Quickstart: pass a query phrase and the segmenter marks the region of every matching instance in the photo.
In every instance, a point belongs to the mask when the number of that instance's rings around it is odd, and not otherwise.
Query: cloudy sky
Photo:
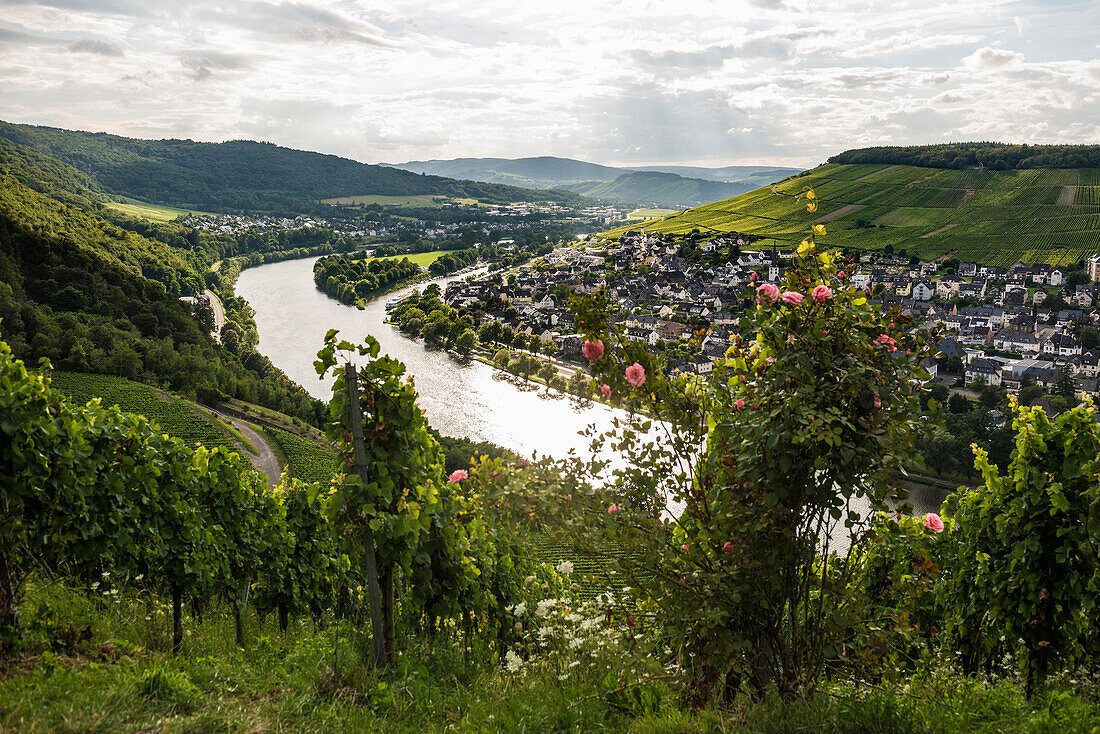
[[[144,137],[180,137],[200,140],[257,139],[374,162],[467,156],[561,155],[604,163],[784,164],[810,166],[847,147],[967,140],[1100,144],[1100,0],[974,0],[887,2],[868,0],[672,0],[613,2],[601,0],[300,0],[0,0],[0,119]]]

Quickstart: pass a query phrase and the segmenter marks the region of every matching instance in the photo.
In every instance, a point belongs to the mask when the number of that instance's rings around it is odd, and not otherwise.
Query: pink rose
[[[596,360],[603,356],[605,349],[604,343],[600,340],[594,343],[594,342],[587,340],[582,344],[582,352],[585,357],[590,360]]]
[[[745,405],[745,401],[742,399],[738,399],[735,404],[736,410],[740,410],[744,409]]]
[[[938,514],[934,513],[929,513],[924,516],[923,522],[924,527],[936,533],[941,533],[944,529],[944,523]]]
[[[801,293],[794,291],[784,291],[781,298],[784,303],[791,306],[796,306],[800,304],[804,297]]]
[[[843,279],[847,276],[846,275],[844,271],[840,271],[838,274],[838,279]]]
[[[731,555],[734,551],[734,547],[731,541],[726,541],[722,547],[723,552]]]
[[[646,380],[645,370],[639,363],[635,362],[635,363],[627,367],[625,371],[625,377],[630,384],[635,387],[640,387]]]
[[[813,290],[811,295],[814,302],[819,303],[823,303],[833,296],[833,291],[827,285],[818,285]]]
[[[889,352],[893,352],[897,350],[896,341],[886,334],[880,334],[880,336],[875,339],[875,343],[885,346]]]
[[[600,389],[602,394],[605,398],[609,398],[611,394],[611,390],[610,386],[606,384],[602,384]]]
[[[690,551],[689,550],[690,548],[689,544],[686,543],[682,545],[682,549],[685,553]]]
[[[878,394],[874,394],[874,406],[876,409],[881,408],[882,402],[881,403],[881,398]]]
[[[765,300],[773,304],[779,299],[780,295],[779,289],[776,285],[769,283],[761,284],[757,289],[758,301]]]
[[[451,473],[448,478],[449,483],[457,483],[464,480],[468,479],[469,475],[467,471],[463,469],[458,469]]]
[[[750,278],[751,282],[755,283],[758,279],[758,275],[756,272],[752,272]]]
[[[614,504],[611,504],[608,508],[607,512],[609,513],[607,514],[612,514],[618,511],[619,508]]]

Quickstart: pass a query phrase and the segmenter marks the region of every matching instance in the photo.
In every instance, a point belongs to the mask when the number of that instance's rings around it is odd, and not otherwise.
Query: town
[[[766,282],[780,282],[793,250],[751,250],[753,239],[750,235],[725,235],[706,241],[655,236],[632,230],[609,244],[593,240],[576,247],[564,246],[507,274],[450,283],[443,298],[451,307],[481,309],[483,317],[509,325],[514,333],[554,342],[560,356],[578,358],[582,347],[567,301],[569,293],[594,293],[605,288],[624,337],[665,353],[671,368],[705,374],[725,353],[738,330],[739,316],[755,297],[755,288]],[[940,326],[940,359],[925,366],[938,381],[965,392],[995,385],[1014,391],[1032,384],[1048,390],[1067,376],[1073,379],[1075,394],[1100,395],[1100,313],[1093,309],[1100,296],[1100,255],[1069,268],[1019,262],[1008,268],[953,261],[926,262],[898,254],[858,252],[859,268],[848,276],[847,287],[869,290],[871,301],[913,317],[914,328]],[[496,310],[485,310],[484,304],[508,304]]]

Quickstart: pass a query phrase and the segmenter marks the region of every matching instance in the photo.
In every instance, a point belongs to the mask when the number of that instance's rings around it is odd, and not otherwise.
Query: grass
[[[427,252],[388,257],[372,258],[363,258],[366,260],[398,260],[408,258],[414,264],[425,267],[430,265],[441,256],[454,252],[451,250],[439,250]]]
[[[926,258],[951,256],[970,261],[1006,266],[1018,261],[1066,266],[1100,251],[1100,197],[1095,194],[1100,169],[995,171],[953,170],[902,166],[826,164],[776,185],[777,194],[769,186],[729,199],[682,211],[641,225],[634,222],[604,234],[614,238],[629,229],[684,236],[696,229],[705,234],[736,232],[760,235],[763,247],[796,245],[806,234],[810,216],[796,196],[811,186],[819,196],[821,217],[848,207],[849,213],[827,224],[828,234],[821,241],[827,246],[879,251],[887,246]],[[1067,186],[1077,186],[1073,204],[1057,204]]]
[[[569,652],[531,658],[518,674],[507,673],[497,661],[491,633],[477,637],[467,654],[452,631],[443,630],[433,638],[409,633],[416,610],[402,607],[398,622],[398,669],[376,676],[359,657],[358,624],[331,622],[321,629],[304,619],[293,619],[286,634],[279,633],[274,615],[246,617],[246,649],[235,648],[232,619],[215,601],[200,620],[187,616],[184,654],[168,654],[168,613],[162,600],[146,592],[118,595],[87,593],[65,584],[32,578],[22,609],[28,647],[0,676],[0,730],[36,734],[48,732],[345,732],[579,732],[783,734],[810,732],[929,734],[1060,733],[1093,732],[1100,721],[1094,681],[1082,670],[1073,681],[1062,676],[1028,702],[1014,680],[992,681],[930,671],[887,686],[833,679],[820,693],[800,701],[738,699],[729,710],[688,711],[678,706],[678,692],[665,681],[653,681],[622,692],[619,677],[598,671],[618,661],[597,650],[570,675]],[[74,644],[68,627],[91,630],[91,639]]]
[[[180,398],[171,398],[150,387],[118,377],[68,372],[51,372],[52,386],[82,404],[96,397],[101,398],[104,406],[118,405],[123,411],[138,413],[158,424],[163,431],[190,444],[200,443],[206,447],[225,446],[234,449],[238,448],[233,437],[223,424],[197,405]]]
[[[639,208],[629,213],[626,218],[629,220],[645,220],[654,219],[677,213],[679,210],[674,209],[654,208]]]
[[[104,206],[131,216],[157,222],[167,222],[189,214],[204,214],[199,212],[143,202],[139,200],[126,197],[119,197],[123,200],[119,202],[106,202]]]

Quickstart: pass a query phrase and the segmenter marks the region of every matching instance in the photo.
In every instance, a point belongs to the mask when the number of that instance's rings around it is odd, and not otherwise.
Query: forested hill
[[[103,218],[100,205],[85,196],[96,189],[79,171],[27,148],[0,139],[0,339],[8,343],[17,356],[32,365],[45,356],[59,369],[121,376],[172,389],[187,396],[213,402],[227,395],[257,402],[308,421],[318,421],[320,405],[251,348],[254,339],[230,349],[219,344],[181,304],[179,297],[217,286],[218,275],[205,278],[195,269],[193,251],[168,242],[189,243],[171,231],[149,233],[168,241],[149,238]],[[226,300],[227,315],[235,305]]]
[[[760,184],[739,182],[726,183],[693,178],[687,178],[671,173],[652,171],[637,171],[624,174],[612,181],[592,181],[564,186],[570,190],[594,198],[634,202],[643,205],[652,204],[671,207],[703,204],[737,195],[755,189]]]
[[[992,142],[969,142],[916,146],[887,146],[849,150],[831,157],[827,162],[839,164],[887,164],[959,169],[982,167],[993,170],[1046,168],[1051,169],[1100,168],[1100,145],[1043,145],[1007,144]]]
[[[400,195],[435,194],[460,198],[476,198],[490,202],[535,201],[581,202],[579,195],[561,191],[535,191],[508,186],[419,175],[395,168],[365,164],[337,156],[290,149],[267,143],[239,140],[215,144],[176,139],[144,140],[113,135],[0,122],[0,136],[62,161],[91,176],[107,192],[176,207],[207,210],[289,211],[320,199],[371,194]]]

